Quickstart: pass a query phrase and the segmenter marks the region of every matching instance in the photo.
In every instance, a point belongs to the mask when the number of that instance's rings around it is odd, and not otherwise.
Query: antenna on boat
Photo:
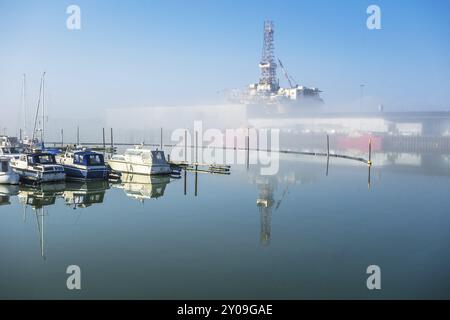
[[[33,142],[36,134],[36,129],[38,118],[40,106],[40,103],[42,94],[43,80],[43,75],[41,78],[39,94],[37,107],[35,117],[33,131],[32,138],[32,140]]]
[[[22,101],[22,105],[24,112],[24,128],[25,134],[26,136],[27,128],[27,117],[26,100],[26,75],[24,72],[23,76]]]
[[[44,70],[42,77],[42,123],[41,140],[42,145],[44,142],[45,116],[45,76],[46,72]]]

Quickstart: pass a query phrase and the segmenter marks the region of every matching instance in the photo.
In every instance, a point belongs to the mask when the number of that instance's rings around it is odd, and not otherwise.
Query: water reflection
[[[90,182],[67,182],[63,195],[64,200],[66,205],[72,207],[73,209],[90,207],[94,204],[98,204],[103,203],[105,195],[106,190],[110,188],[109,182],[105,181],[94,181]]]
[[[8,205],[11,204],[10,199],[11,196],[15,196],[16,195],[19,193],[19,186],[15,185],[0,185],[0,206],[4,205]]]
[[[170,176],[151,176],[131,174],[123,174],[122,177],[121,182],[117,184],[114,184],[114,187],[121,189],[125,192],[128,197],[135,199],[141,202],[150,199],[157,199],[163,196],[167,185],[171,180]]]
[[[27,212],[27,207],[30,206],[33,210],[35,214],[36,222],[39,238],[41,255],[44,260],[46,259],[44,245],[45,241],[44,232],[45,228],[44,217],[48,215],[47,207],[55,204],[56,198],[62,195],[65,188],[65,183],[53,183],[51,184],[44,184],[37,186],[29,186],[23,185],[19,187],[19,191],[18,198],[23,207],[23,218],[26,222]]]

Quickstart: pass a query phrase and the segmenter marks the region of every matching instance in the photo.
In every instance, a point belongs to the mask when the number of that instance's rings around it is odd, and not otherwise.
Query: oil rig
[[[274,105],[291,107],[297,109],[307,105],[320,105],[324,103],[320,95],[321,91],[317,88],[313,88],[298,85],[291,75],[290,76],[280,59],[276,59],[275,55],[274,36],[274,25],[273,21],[264,21],[264,30],[263,46],[261,60],[259,64],[260,72],[260,78],[258,83],[252,83],[244,91],[235,91],[231,99],[237,102],[248,105]],[[289,87],[281,87],[277,75],[278,64],[282,70],[284,75],[289,84]]]

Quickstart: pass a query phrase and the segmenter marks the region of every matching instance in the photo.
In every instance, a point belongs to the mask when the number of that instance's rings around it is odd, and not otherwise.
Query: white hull
[[[42,173],[41,171],[26,169],[13,168],[14,171],[17,172],[20,177],[21,180],[26,181],[34,182],[38,183],[53,182],[61,181],[65,180],[66,176],[64,172],[54,172],[56,173],[46,172]]]
[[[110,159],[108,163],[112,170],[119,172],[127,173],[131,173],[145,175],[171,174],[171,170],[170,165],[166,164],[153,164],[149,165],[134,163],[118,160]]]

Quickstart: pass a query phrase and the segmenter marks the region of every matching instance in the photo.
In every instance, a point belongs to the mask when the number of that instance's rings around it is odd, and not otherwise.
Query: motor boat
[[[12,185],[19,184],[19,175],[15,172],[13,170],[10,164],[10,162],[11,158],[2,156],[0,156],[0,184],[10,184]]]
[[[74,151],[68,151],[61,155],[56,157],[58,163],[62,165],[66,174],[66,177],[70,179],[85,180],[107,180],[110,171],[105,163],[103,154],[87,150]]]
[[[170,165],[166,159],[163,151],[157,150],[153,150],[143,149],[141,146],[137,146],[133,149],[127,149],[123,155],[114,155],[108,162],[108,164],[112,170],[123,173],[129,173],[147,175],[170,174],[172,171]]]
[[[21,154],[18,159],[11,159],[11,166],[15,172],[19,174],[20,180],[24,182],[35,183],[55,182],[65,180],[66,175],[63,166],[56,163],[55,155],[48,153],[37,151],[26,154]]]

